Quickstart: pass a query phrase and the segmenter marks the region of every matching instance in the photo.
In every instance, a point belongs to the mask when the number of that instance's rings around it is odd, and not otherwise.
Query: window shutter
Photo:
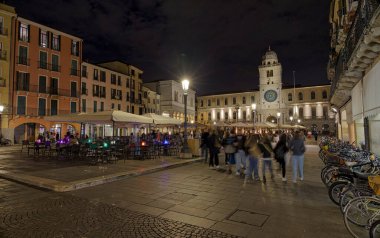
[[[31,35],[30,37],[31,34],[30,29],[30,25],[28,25],[28,42],[30,42],[30,41]]]
[[[72,56],[74,52],[73,51],[73,40],[71,40],[71,46],[70,44],[71,50],[71,51]]]
[[[50,34],[51,34],[48,30],[47,33],[47,46],[45,47],[50,48],[49,45],[50,47]]]
[[[58,39],[58,51],[62,50],[61,49],[61,37],[59,34]]]
[[[21,33],[21,22],[18,22],[18,38],[20,41]]]
[[[39,27],[38,38],[38,43],[40,47],[41,45],[41,30]]]
[[[51,33],[50,41],[51,39],[50,44],[50,48],[53,49],[53,33],[49,32],[50,35]]]

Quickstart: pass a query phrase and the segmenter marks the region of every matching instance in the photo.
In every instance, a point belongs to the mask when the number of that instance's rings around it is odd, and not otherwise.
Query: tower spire
[[[271,51],[271,48],[269,44],[268,52],[269,51]]]

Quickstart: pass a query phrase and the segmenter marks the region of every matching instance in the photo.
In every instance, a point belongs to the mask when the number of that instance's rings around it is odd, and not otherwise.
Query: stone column
[[[304,107],[304,113],[303,111],[304,115],[305,120],[306,119],[310,119],[312,117],[311,106],[308,104],[307,103]]]
[[[323,116],[323,108],[322,104],[318,103],[316,109],[316,115],[318,119],[323,118],[324,114]]]

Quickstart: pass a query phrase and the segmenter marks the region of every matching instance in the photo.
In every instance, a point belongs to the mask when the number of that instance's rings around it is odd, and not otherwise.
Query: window
[[[203,100],[200,100],[200,107],[203,107]]]
[[[311,100],[314,100],[315,98],[315,92],[313,90],[311,93]]]
[[[126,86],[128,89],[130,85],[130,81],[129,80],[131,79],[127,78],[126,79]]]
[[[86,99],[82,99],[82,112],[86,112]]]
[[[201,113],[200,116],[200,120],[203,121],[204,119],[203,113]]]
[[[126,101],[129,102],[130,100],[129,92],[126,92]]]
[[[135,70],[133,69],[131,69],[131,75],[134,76],[135,76]]]
[[[254,103],[255,101],[255,96],[251,96],[251,103]]]
[[[228,120],[228,112],[225,112],[224,115],[224,119],[227,120]]]
[[[247,116],[247,115],[246,111],[243,111],[243,120],[246,120]]]
[[[87,78],[87,66],[83,65],[82,66],[82,74],[81,72],[82,76],[82,77]]]
[[[312,108],[311,112],[312,110],[312,118],[315,119],[316,117],[316,107],[312,107],[311,110]]]
[[[77,82],[71,82],[71,97],[77,97]]]
[[[43,69],[47,69],[47,60],[48,62],[47,56],[47,52],[43,51],[40,51],[40,55],[39,68]]]
[[[322,93],[322,97],[323,99],[327,99],[327,92],[325,89]]]
[[[46,93],[46,76],[39,76],[39,93]]]
[[[98,80],[98,69],[94,69],[93,79],[96,80]]]
[[[111,74],[111,84],[115,84],[116,86],[116,75],[115,74]],[[102,79],[102,74],[101,77]],[[101,72],[102,72],[102,71],[101,70]]]
[[[122,85],[121,80],[121,76],[118,76],[118,78],[117,85],[120,86]]]
[[[303,109],[301,106],[299,109],[299,117],[302,118],[303,118]]]
[[[217,106],[220,106],[220,99],[217,99]]]
[[[174,93],[174,101],[178,102],[178,93],[176,90]]]
[[[209,112],[208,115],[208,121],[211,121],[211,112]]]
[[[87,90],[86,82],[82,82],[81,85],[81,94],[83,95],[87,95],[88,91]]]
[[[50,81],[50,94],[57,95],[58,93],[58,79],[56,78],[51,78]]]
[[[59,64],[59,56],[54,54],[52,54],[52,65],[51,70],[54,71],[58,72],[60,71]]]
[[[48,47],[48,32],[40,30],[39,41],[39,43],[40,47],[44,47],[44,48]]]
[[[78,76],[79,76],[78,68],[77,65],[77,61],[75,60],[71,60],[71,75]]]
[[[25,115],[26,113],[26,97],[24,96],[18,96],[17,99],[17,115]]]
[[[134,113],[135,110],[133,109],[135,109],[134,106],[131,106],[131,113]]]
[[[28,48],[24,46],[19,46],[19,51],[18,64],[27,65],[29,65],[28,52]]]
[[[94,101],[93,104],[93,112],[97,112],[97,101]]]
[[[45,116],[46,114],[46,99],[44,98],[39,98],[38,103],[38,116]]]
[[[118,104],[118,110],[121,110],[121,104]]]
[[[100,109],[100,111],[104,111],[104,102],[101,102]]]
[[[273,77],[273,70],[267,70],[267,77]]]
[[[106,82],[106,72],[101,70],[100,73],[100,81],[105,82]]]
[[[217,120],[220,121],[220,112],[217,112]]]
[[[228,105],[228,98],[225,98],[225,105]]]
[[[134,89],[135,89],[135,80],[131,79],[131,88]]]
[[[30,26],[26,24],[22,23],[19,23],[19,40],[22,41],[28,42],[30,41],[30,37],[29,33],[30,31]]]
[[[99,86],[101,87],[99,87],[100,89],[100,96],[101,98],[105,98],[106,96],[106,87]]]
[[[291,109],[293,108],[289,109],[289,116],[293,116],[293,109]]]
[[[242,97],[242,103],[245,104],[246,104],[246,97]]]
[[[79,56],[79,42],[77,41],[73,41],[72,39],[71,50],[71,54],[75,56]]]
[[[17,72],[17,90],[24,91],[29,91],[29,83],[30,75],[29,73]]]
[[[114,109],[115,106],[113,102],[111,105],[111,109]]]
[[[52,117],[53,115],[57,115],[58,113],[57,114],[58,110],[58,100],[53,100],[52,98],[51,103],[51,107],[50,105],[51,113]]]
[[[303,93],[301,92],[299,92],[298,97],[299,100],[303,100]]]
[[[290,93],[288,93],[288,101],[292,101],[292,94]]]
[[[211,100],[209,98],[208,101],[207,105],[210,106],[211,106]]]
[[[233,113],[233,119],[236,120],[237,116],[237,112],[235,110]]]
[[[233,104],[236,104],[236,97],[233,97]]]
[[[51,45],[52,44],[51,48],[54,50],[59,51],[60,51],[60,37],[59,35],[55,35],[53,34]]]
[[[71,113],[76,113],[77,111],[76,106],[76,102],[72,101],[70,103],[70,109]]]

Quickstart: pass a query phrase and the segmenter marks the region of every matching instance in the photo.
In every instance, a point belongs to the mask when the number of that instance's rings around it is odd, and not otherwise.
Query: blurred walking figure
[[[232,172],[232,165],[235,164],[235,159],[234,155],[236,151],[236,149],[234,145],[234,143],[236,139],[234,134],[226,132],[225,135],[225,137],[223,141],[223,144],[226,157],[226,166],[228,163],[228,169],[227,171],[230,175]]]
[[[219,168],[219,160],[218,155],[221,143],[220,145],[219,137],[216,135],[216,131],[212,131],[211,135],[209,136],[208,141],[210,156],[209,166],[212,170],[216,165],[216,168]]]
[[[304,154],[306,149],[304,143],[304,137],[302,132],[297,131],[294,137],[291,141],[289,146],[291,150],[293,153],[292,157],[293,171],[293,183],[297,183],[298,171],[299,173],[299,177],[302,182],[304,179],[303,166],[304,168]]]
[[[287,138],[286,134],[281,134],[281,137],[280,135],[279,140],[274,150],[275,154],[275,158],[278,163],[279,161],[280,166],[282,170],[282,181],[286,182],[286,167],[285,156],[286,154],[289,150],[287,146]]]
[[[208,159],[209,146],[208,141],[208,137],[210,136],[208,131],[206,130],[202,132],[201,137],[201,143],[200,147],[201,147],[202,156],[203,156],[205,160],[204,163],[207,163]]]
[[[244,174],[246,167],[246,155],[244,150],[244,146],[246,138],[245,136],[241,135],[237,135],[234,145],[236,148],[235,158],[236,162],[236,175]]]
[[[263,155],[263,161],[262,170],[263,182],[266,183],[266,179],[265,172],[267,166],[271,176],[271,178],[274,179],[274,175],[272,165],[272,158],[274,157],[270,139],[266,136],[262,138],[262,139],[258,144],[259,147]]]
[[[256,181],[260,181],[258,170],[258,159],[261,157],[262,153],[258,145],[259,137],[258,135],[251,135],[246,141],[245,145],[245,149],[247,156],[247,157],[249,164],[246,174],[246,178],[248,179],[252,179],[252,174],[253,172],[253,176]]]

